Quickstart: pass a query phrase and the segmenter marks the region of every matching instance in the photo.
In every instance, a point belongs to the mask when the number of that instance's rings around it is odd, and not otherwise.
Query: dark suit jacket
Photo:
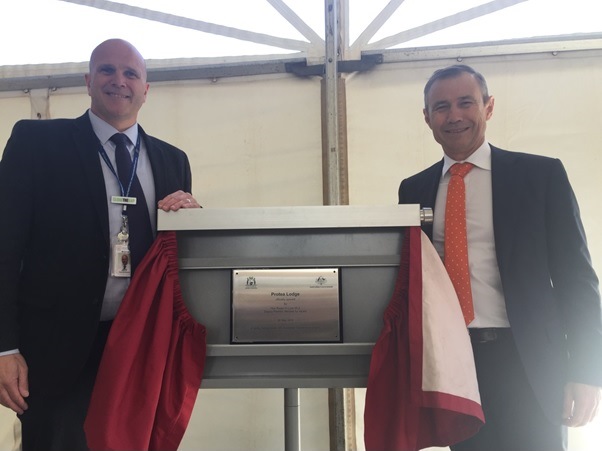
[[[42,121],[20,121],[15,125],[0,164],[0,203],[4,212],[0,215],[0,351],[19,348],[28,363],[31,393],[60,393],[74,381],[87,358],[96,332],[108,274],[110,254],[108,212],[104,180],[98,151],[100,146],[87,113],[76,119],[62,119]],[[140,128],[152,167],[157,200],[179,189],[190,192],[191,188],[191,173],[187,157],[181,150],[148,135]]]
[[[561,160],[498,149],[492,146],[492,162],[493,220],[496,251],[508,316],[516,343],[528,376],[537,398],[551,420],[557,422],[561,419],[563,387],[568,380],[602,387],[602,316],[598,280],[592,267],[577,203]],[[417,203],[424,207],[434,208],[443,160],[429,168],[403,181],[399,189],[399,203]],[[432,240],[432,225],[423,227],[425,232]]]

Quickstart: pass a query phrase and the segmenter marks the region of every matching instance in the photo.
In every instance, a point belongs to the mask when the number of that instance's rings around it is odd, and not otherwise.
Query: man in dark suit
[[[577,203],[562,163],[556,159],[497,149],[485,140],[486,123],[493,113],[494,99],[489,95],[484,77],[468,66],[458,65],[436,71],[425,86],[425,120],[444,152],[444,159],[418,174],[402,181],[399,191],[399,203],[416,203],[434,209],[434,225],[423,228],[444,260],[446,203],[451,166],[456,163],[470,162],[473,168],[464,176],[469,270],[474,317],[468,324],[473,348],[482,403],[487,423],[473,438],[451,447],[455,451],[559,451],[567,448],[567,426],[583,426],[593,419],[601,400],[602,372],[602,318],[598,280],[592,266]]]
[[[0,201],[5,211],[0,217],[0,403],[16,412],[22,423],[23,450],[86,450],[83,424],[96,372],[109,328],[129,283],[132,270],[122,271],[130,256],[129,243],[138,232],[129,226],[136,212],[144,215],[143,227],[149,231],[150,241],[137,253],[132,250],[132,260],[139,261],[152,242],[156,226],[156,207],[167,211],[200,206],[191,195],[191,171],[186,155],[174,146],[150,136],[137,124],[137,114],[147,97],[146,65],[140,53],[126,41],[114,39],[101,43],[92,53],[86,83],[92,107],[80,118],[43,121],[20,121],[15,125],[0,163]],[[127,160],[129,181],[140,190],[134,206],[132,191],[120,184],[115,157],[117,145],[110,139],[118,132],[126,134],[124,154],[133,156],[134,164]]]

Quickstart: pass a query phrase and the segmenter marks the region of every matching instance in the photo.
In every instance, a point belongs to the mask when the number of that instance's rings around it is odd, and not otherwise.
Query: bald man
[[[145,61],[136,48],[126,41],[111,39],[100,44],[92,53],[85,80],[92,106],[79,118],[38,121],[26,120],[17,122],[7,143],[0,165],[0,201],[5,213],[0,216],[0,403],[16,412],[22,424],[23,450],[87,450],[83,424],[101,355],[110,327],[136,267],[122,262],[140,260],[155,237],[157,207],[166,211],[199,207],[191,193],[191,172],[187,156],[178,148],[146,134],[136,121],[149,90]],[[130,183],[119,182],[116,133],[120,135],[133,163],[126,174]],[[143,233],[128,227],[137,213],[149,237],[141,248],[133,252],[131,243]]]

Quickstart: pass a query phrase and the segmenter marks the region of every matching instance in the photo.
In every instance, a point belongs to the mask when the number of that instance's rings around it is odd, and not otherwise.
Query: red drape
[[[448,446],[466,439],[475,434],[484,423],[470,342],[456,294],[443,265],[431,243],[418,226],[406,229],[399,272],[393,296],[384,314],[384,326],[372,352],[364,416],[366,451],[413,451],[433,446]]]
[[[84,428],[90,450],[176,450],[184,434],[200,387],[206,354],[206,328],[192,318],[183,301],[178,276],[177,245],[175,232],[160,232],[151,248],[138,267],[111,328],[95,384]]]

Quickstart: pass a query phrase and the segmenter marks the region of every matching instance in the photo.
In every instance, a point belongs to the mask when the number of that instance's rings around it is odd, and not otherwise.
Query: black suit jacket
[[[516,343],[531,384],[540,403],[551,420],[560,421],[562,409],[563,386],[570,381],[602,386],[602,317],[598,280],[592,267],[578,205],[561,160],[498,149],[492,146],[492,182],[493,222],[496,251],[508,316]],[[443,160],[402,182],[399,189],[399,203],[417,203],[424,207],[434,208]],[[432,240],[432,225],[424,227],[425,232]]]
[[[98,152],[100,145],[87,114],[75,119],[62,119],[42,121],[20,121],[15,125],[0,164],[0,201],[3,211],[0,217],[0,351],[19,348],[28,363],[31,393],[60,393],[74,381],[86,360],[96,333],[108,274],[110,253],[108,212],[104,180]],[[191,173],[187,157],[181,150],[148,135],[140,128],[152,167],[157,200],[179,189],[190,192],[191,188]]]

